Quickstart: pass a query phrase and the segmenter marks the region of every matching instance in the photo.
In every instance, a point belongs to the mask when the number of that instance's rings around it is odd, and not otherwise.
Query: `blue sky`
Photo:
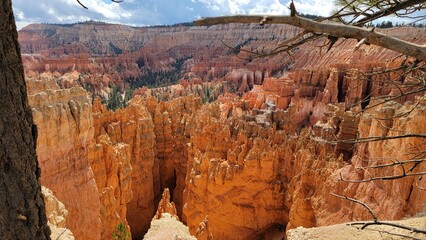
[[[189,22],[201,17],[226,15],[237,14],[288,14],[288,10],[289,0],[123,0],[121,4],[114,3],[109,0],[79,0],[90,9],[84,9],[78,5],[77,0],[12,0],[16,21],[19,29],[30,23],[66,23],[90,20],[95,20],[139,26],[151,25],[170,24],[182,22]],[[296,0],[295,2],[300,12],[322,15],[326,15],[333,7],[333,0]]]
[[[19,29],[31,23],[70,23],[91,20],[95,20],[136,26],[159,25],[179,23],[192,21],[201,17],[241,14],[270,14],[283,15],[289,13],[288,7],[290,0],[124,0],[120,4],[111,2],[110,0],[79,0],[90,9],[84,9],[78,4],[76,0],[12,0],[13,7],[18,29]],[[297,10],[302,13],[327,16],[334,7],[333,0],[294,0]],[[387,20],[396,20],[391,18]],[[426,15],[424,11],[422,15]]]

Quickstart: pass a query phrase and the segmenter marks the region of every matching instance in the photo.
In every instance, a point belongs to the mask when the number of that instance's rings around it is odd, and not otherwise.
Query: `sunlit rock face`
[[[289,229],[299,226],[310,227],[327,225],[356,220],[369,220],[371,216],[366,209],[351,202],[342,200],[331,195],[335,193],[362,200],[372,207],[380,219],[400,219],[404,216],[412,215],[424,209],[425,193],[416,185],[425,183],[413,177],[394,180],[391,185],[381,181],[375,181],[363,183],[351,183],[340,181],[340,174],[345,179],[355,180],[368,179],[371,175],[384,176],[401,174],[401,170],[397,168],[365,172],[357,168],[385,162],[390,157],[401,160],[409,160],[418,151],[408,154],[413,147],[425,152],[424,140],[420,138],[411,138],[359,144],[330,144],[325,141],[330,134],[350,136],[355,133],[362,137],[381,136],[394,136],[402,133],[421,133],[425,131],[424,126],[417,125],[426,120],[425,105],[419,106],[407,116],[392,120],[380,121],[371,117],[381,118],[398,116],[412,108],[413,104],[407,103],[403,105],[391,102],[356,117],[357,109],[345,111],[335,105],[328,105],[321,122],[310,128],[303,128],[298,135],[288,135],[285,131],[265,126],[262,121],[251,116],[237,117],[238,108],[233,108],[230,114],[220,114],[224,104],[217,103],[204,107],[194,120],[195,126],[188,149],[188,168],[184,198],[183,219],[190,228],[192,234],[196,234],[198,224],[208,215],[209,228],[213,235],[220,238],[245,239],[257,234],[263,234],[262,230],[281,225]],[[278,119],[270,125],[280,126]],[[423,166],[415,171],[425,171]],[[293,129],[283,125],[281,129]],[[390,131],[386,126],[394,126]],[[255,113],[265,115],[264,111]]]
[[[97,178],[98,188],[102,186],[111,186],[110,181],[114,181],[113,188],[104,190],[106,195],[109,191],[116,196],[115,201],[122,200],[114,204],[121,209],[116,211],[121,214],[117,221],[127,220],[135,237],[147,231],[156,205],[161,197],[161,190],[167,187],[174,190],[174,200],[181,212],[182,198],[186,173],[185,150],[184,146],[186,142],[185,132],[187,121],[201,104],[199,100],[192,97],[185,97],[166,102],[160,102],[153,98],[144,99],[135,97],[127,108],[114,111],[107,110],[99,101],[94,101],[93,110],[96,143],[91,148],[93,155],[89,158]],[[119,169],[118,179],[109,180],[108,176],[113,168],[112,163],[120,164],[114,168]],[[113,175],[117,171],[112,171]]]
[[[38,133],[37,144],[37,153],[42,171],[41,183],[53,191],[54,195],[65,205],[69,213],[67,225],[76,238],[99,239],[101,235],[101,221],[99,217],[100,202],[94,175],[88,160],[88,149],[94,133],[92,107],[87,94],[82,88],[59,89],[52,76],[44,75],[39,79],[27,80],[29,90],[29,104],[32,110],[34,121],[37,126]]]
[[[42,186],[42,191],[44,199],[46,206],[46,215],[48,219],[48,224],[50,228],[51,232],[51,239],[55,239],[60,237],[67,240],[73,240],[75,239],[71,231],[67,227],[66,220],[68,212],[65,208],[64,204],[57,199],[53,194],[53,192],[46,187]]]
[[[128,146],[124,143],[112,144],[108,136],[98,136],[94,123],[92,105],[91,101],[86,91],[79,87],[60,89],[56,83],[58,77],[46,73],[34,78],[27,78],[27,84],[29,91],[29,103],[32,109],[34,120],[38,130],[37,151],[38,158],[43,174],[41,180],[44,185],[50,188],[56,197],[65,205],[68,212],[68,221],[67,226],[73,233],[76,238],[94,239],[109,238],[117,224],[122,223],[127,224],[126,215],[126,205],[132,197],[131,184],[132,165],[130,165],[131,153]]]
[[[160,199],[162,188],[169,187],[175,191],[174,197],[180,213],[182,208],[182,195],[186,173],[186,136],[187,122],[201,105],[200,100],[192,97],[180,98],[162,104],[153,98],[145,99],[134,99],[129,107],[115,111],[108,110],[97,100],[92,104],[87,94],[82,88],[76,87],[61,90],[56,83],[57,77],[47,74],[26,80],[30,91],[30,102],[39,134],[37,148],[43,174],[42,180],[68,208],[69,227],[77,238],[91,234],[89,238],[98,239],[111,237],[115,228],[120,223],[129,224],[136,236],[147,231],[156,205]],[[93,227],[90,230],[81,226],[86,223]]]

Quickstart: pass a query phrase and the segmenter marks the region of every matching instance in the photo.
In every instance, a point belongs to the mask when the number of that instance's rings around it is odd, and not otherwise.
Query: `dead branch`
[[[350,225],[362,225],[361,229],[364,229],[369,226],[374,225],[382,225],[395,227],[407,230],[411,232],[416,233],[426,234],[426,230],[407,226],[390,222],[374,221],[369,221],[367,222],[356,222],[348,224]]]
[[[354,50],[358,50],[361,46],[361,45],[365,44],[369,44],[367,43],[365,38],[364,38],[360,40],[356,45],[354,49]]]
[[[350,226],[354,226],[361,225],[361,231],[369,226],[378,225],[390,226],[410,231],[411,233],[415,233],[426,234],[426,230],[412,227],[404,225],[391,222],[387,222],[379,221],[377,217],[371,208],[365,203],[356,199],[345,196],[340,195],[333,193],[330,194],[333,195],[333,196],[353,202],[362,206],[368,210],[373,219],[373,221],[360,222],[349,223],[348,225]],[[417,239],[407,235],[390,233],[390,234],[404,237],[408,237],[413,239]],[[384,231],[388,234],[390,232]],[[369,230],[373,230],[375,229],[371,229]]]
[[[349,143],[353,144],[360,143],[365,143],[379,141],[385,141],[394,139],[407,138],[426,138],[426,134],[402,134],[404,135],[386,136],[374,136],[362,138],[353,139],[341,140],[335,141],[335,143],[341,142],[342,143]]]
[[[419,93],[424,92],[426,91],[426,86],[421,88],[413,90],[414,91],[404,92],[403,94],[393,95],[383,96],[372,98],[371,97],[370,101],[374,100],[385,99],[365,108],[364,111],[378,106],[390,101],[402,98],[402,97],[411,95]]]
[[[78,0],[75,0],[85,9],[89,9],[84,5]]]
[[[426,158],[422,158],[424,159],[414,159],[403,161],[399,161],[395,159],[395,162],[385,164],[375,165],[367,166],[362,168],[372,168],[370,169],[378,168],[382,168],[389,167],[397,165],[413,163],[424,162],[426,162]]]
[[[378,222],[377,216],[375,215],[373,211],[369,206],[362,202],[358,200],[345,196],[340,195],[333,193],[330,194],[332,195],[339,198],[351,201],[356,203],[364,207],[368,210],[370,214],[373,218],[374,222]]]
[[[76,0],[79,4],[80,5],[85,9],[88,9],[88,7],[87,7],[80,2],[80,0]],[[116,3],[120,3],[124,0],[111,0],[111,1]]]
[[[384,176],[372,177],[365,179],[358,180],[344,179],[341,173],[340,174],[340,181],[352,183],[359,183],[375,181],[380,180],[394,180],[407,177],[414,176],[422,176],[426,175],[426,172],[407,173],[404,172],[404,173],[397,175]]]
[[[356,22],[357,25],[362,25],[367,23],[373,20],[392,14],[394,14],[399,11],[415,5],[421,4],[426,2],[425,0],[406,0],[404,1],[400,1],[399,3],[392,6],[388,8],[384,8],[381,10],[367,17],[363,18]]]
[[[391,233],[393,232],[383,230],[375,229],[366,229],[369,230],[379,232],[381,235],[382,233],[386,234],[399,237],[408,238],[412,240],[425,240],[423,239],[418,238],[403,234]]]
[[[411,56],[422,61],[426,61],[426,46],[424,46],[409,42],[375,31],[371,32],[369,29],[332,22],[319,22],[298,16],[265,16],[255,15],[251,16],[245,15],[238,15],[234,16],[204,18],[193,22],[198,26],[204,26],[231,23],[260,23],[263,19],[266,24],[286,24],[302,28],[310,32],[326,34],[343,38],[351,38],[361,40],[365,38],[368,43],[383,47],[401,53]]]
[[[249,59],[265,57],[275,55],[284,52],[291,56],[291,51],[296,48],[308,42],[310,42],[321,37],[323,35],[315,34],[310,34],[309,36],[305,37],[303,36],[307,34],[304,32],[294,37],[290,39],[286,40],[270,51],[264,52],[253,51],[239,48],[239,49],[233,47],[226,43],[221,40],[222,44],[226,46],[228,48],[236,52],[236,51],[245,52],[254,55],[249,58]],[[300,38],[302,39],[292,43],[291,42],[297,39]],[[241,59],[246,60],[248,59],[245,59],[241,58]]]

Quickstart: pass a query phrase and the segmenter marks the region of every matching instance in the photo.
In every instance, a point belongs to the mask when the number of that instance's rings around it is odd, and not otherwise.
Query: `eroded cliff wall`
[[[82,88],[59,89],[54,79],[46,74],[37,79],[27,80],[29,91],[29,102],[38,131],[37,148],[37,153],[42,171],[41,183],[53,191],[54,195],[64,204],[69,212],[67,225],[76,238],[99,239],[101,235],[101,222],[99,216],[100,203],[94,175],[88,160],[88,147],[93,138],[94,131],[93,124],[93,116],[89,99],[87,94]]]

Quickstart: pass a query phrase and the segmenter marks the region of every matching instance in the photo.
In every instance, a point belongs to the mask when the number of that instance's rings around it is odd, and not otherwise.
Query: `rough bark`
[[[318,22],[298,16],[273,16],[238,15],[234,16],[217,17],[209,18],[204,18],[193,22],[198,26],[213,25],[229,23],[251,23],[274,24],[286,24],[302,28],[309,32],[325,34],[341,38],[349,38],[361,40],[365,39],[367,43],[376,45],[404,54],[426,62],[426,46],[405,41],[370,29],[330,22]]]
[[[28,104],[24,74],[17,37],[17,33],[12,9],[11,0],[2,0],[0,4],[0,116],[0,233],[1,239],[49,239],[50,231],[47,225],[44,202],[41,193],[41,188],[39,183],[40,171],[35,150],[36,134],[36,130]]]

